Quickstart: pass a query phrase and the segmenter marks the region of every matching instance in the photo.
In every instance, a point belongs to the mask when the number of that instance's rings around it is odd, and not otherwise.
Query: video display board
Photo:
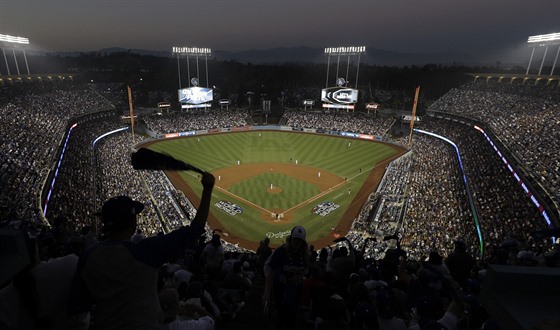
[[[358,97],[358,90],[350,88],[342,87],[333,87],[329,88],[322,89],[321,94],[321,101],[325,102],[337,104],[350,104],[357,103]]]
[[[213,88],[193,87],[186,88],[178,90],[179,101],[180,103],[193,104],[199,104],[208,103],[213,101]]]

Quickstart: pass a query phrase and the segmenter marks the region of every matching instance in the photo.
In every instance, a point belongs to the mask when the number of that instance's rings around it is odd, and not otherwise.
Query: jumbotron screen
[[[179,101],[180,103],[193,104],[199,104],[208,103],[213,101],[213,89],[209,88],[197,87],[189,87],[191,88],[186,88],[178,90]]]
[[[337,104],[350,104],[357,103],[358,97],[358,90],[350,88],[342,87],[332,87],[330,88],[322,89],[321,94],[321,101],[325,102]]]

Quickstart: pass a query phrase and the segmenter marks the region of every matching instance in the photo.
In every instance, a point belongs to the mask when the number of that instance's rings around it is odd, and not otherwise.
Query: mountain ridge
[[[304,46],[296,46],[292,47],[280,47],[265,49],[253,49],[238,51],[213,50],[211,58],[226,61],[234,61],[242,63],[263,64],[306,63],[326,63],[326,58],[323,49]],[[454,51],[444,51],[421,53],[399,52],[370,47],[366,47],[366,53],[359,56],[360,63],[385,66],[401,66],[435,64],[452,65],[481,65],[481,61],[471,54]],[[128,53],[147,56],[166,57],[174,56],[170,51],[163,51],[140,49],[133,49],[118,47],[109,47],[94,51],[74,51],[48,52],[28,51],[28,53],[37,55],[48,54],[64,57],[75,57],[84,54],[97,53],[103,55],[108,55],[116,53]],[[350,63],[358,63],[358,56],[351,56]],[[346,62],[348,56],[340,56],[340,62]],[[331,63],[337,57],[331,55]]]

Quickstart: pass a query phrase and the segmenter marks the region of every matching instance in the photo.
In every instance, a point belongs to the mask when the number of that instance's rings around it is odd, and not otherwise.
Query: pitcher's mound
[[[273,188],[268,187],[267,190],[268,193],[275,194],[281,193],[283,190],[282,188],[274,186]]]

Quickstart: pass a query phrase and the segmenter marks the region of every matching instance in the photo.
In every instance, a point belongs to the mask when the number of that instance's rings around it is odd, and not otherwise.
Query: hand
[[[213,175],[209,172],[204,172],[202,176],[201,181],[202,184],[204,189],[212,188],[213,187],[215,183],[215,179]]]

